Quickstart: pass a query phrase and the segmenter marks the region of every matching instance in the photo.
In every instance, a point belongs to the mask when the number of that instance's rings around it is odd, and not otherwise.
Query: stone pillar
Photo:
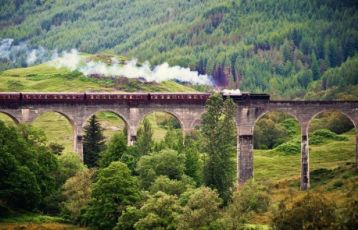
[[[301,143],[301,179],[300,184],[301,190],[305,190],[309,189],[310,185],[310,179],[309,160],[309,149],[308,132],[308,128],[307,126],[303,126],[302,129],[301,134],[302,132]]]
[[[137,128],[139,128],[141,120],[140,111],[138,108],[134,107],[130,107],[129,109],[129,113],[128,126],[127,130],[128,132],[128,145],[133,145],[135,142],[137,138]]]
[[[78,125],[74,127],[74,135],[73,142],[74,140],[73,147],[74,151],[77,153],[82,161],[84,160],[83,151],[83,139],[82,126],[80,125]]]
[[[238,168],[238,181],[239,185],[244,184],[245,182],[253,177],[253,136],[252,134],[250,135],[239,135],[238,138]]]
[[[137,127],[135,126],[129,126],[127,130],[127,137],[128,145],[130,146],[134,144],[137,138],[137,129],[136,131]]]

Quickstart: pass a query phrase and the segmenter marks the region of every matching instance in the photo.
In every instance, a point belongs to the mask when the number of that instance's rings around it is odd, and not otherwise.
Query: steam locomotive
[[[90,104],[101,103],[151,103],[195,103],[204,104],[210,96],[210,93],[101,93],[95,92],[77,93],[65,92],[60,93],[30,92],[32,93],[24,92],[4,92],[0,94],[0,103],[4,104],[21,103],[86,103]],[[241,100],[250,101],[251,99],[260,100],[269,100],[269,95],[265,94],[249,94],[251,93],[228,94],[223,92],[222,94],[224,98],[230,97],[236,101],[243,101]]]

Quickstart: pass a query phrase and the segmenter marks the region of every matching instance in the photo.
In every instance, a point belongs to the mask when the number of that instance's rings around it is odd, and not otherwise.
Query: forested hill
[[[154,64],[165,62],[181,65],[213,76],[218,85],[236,87],[246,91],[271,93],[277,98],[283,98],[358,99],[358,18],[358,2],[354,0],[281,0],[162,0],[158,1],[148,0],[135,1],[131,0],[15,0],[0,0],[0,37],[30,42],[34,46],[39,45],[47,48],[60,50],[76,48],[83,52],[93,53],[104,52],[123,55],[143,61],[147,60]]]

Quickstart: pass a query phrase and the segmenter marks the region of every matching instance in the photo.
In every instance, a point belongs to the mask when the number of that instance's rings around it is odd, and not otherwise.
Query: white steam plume
[[[167,63],[160,64],[152,69],[148,61],[139,66],[137,60],[134,59],[121,66],[116,59],[112,59],[112,64],[108,65],[102,62],[92,61],[86,62],[78,53],[78,51],[73,49],[69,52],[64,52],[61,57],[51,63],[57,68],[65,67],[71,70],[76,70],[87,76],[95,75],[110,76],[114,77],[116,76],[120,76],[128,78],[142,78],[149,82],[160,82],[170,80],[176,80],[182,82],[188,82],[193,84],[212,85],[211,77],[207,75],[201,75],[196,71],[192,71],[188,68],[177,66],[171,66]]]
[[[0,56],[1,62],[6,61],[12,63],[14,67],[22,66],[23,67],[35,64],[44,63],[42,62],[48,61],[57,56],[57,50],[49,51],[41,46],[37,47],[31,47],[25,42],[15,43],[13,39],[9,38],[1,39],[0,37]]]

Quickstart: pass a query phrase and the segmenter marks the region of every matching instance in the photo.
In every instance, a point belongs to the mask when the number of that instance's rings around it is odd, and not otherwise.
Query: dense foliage
[[[308,98],[336,98],[357,99],[357,63],[358,37],[357,22],[358,18],[356,1],[346,0],[339,1],[305,0],[244,0],[204,1],[200,0],[160,1],[154,2],[150,0],[138,1],[121,0],[89,1],[45,1],[41,0],[19,1],[3,0],[0,12],[0,38],[12,37],[18,41],[29,40],[33,46],[39,45],[52,49],[67,49],[76,48],[84,52],[94,53],[103,51],[126,55],[130,58],[138,58],[142,61],[148,60],[153,64],[165,62],[179,65],[212,75],[218,86],[238,86],[245,91],[268,92],[278,97],[288,97],[295,98],[302,97],[309,91]]]
[[[37,208],[46,208],[45,199],[57,190],[57,187],[55,175],[58,169],[58,163],[56,158],[49,149],[44,144],[44,133],[27,126],[22,126],[18,129],[12,127],[8,127],[0,120],[0,151],[1,155],[0,162],[0,200],[4,202],[5,207],[33,210]]]
[[[283,229],[337,229],[338,226],[336,225],[337,217],[335,211],[334,203],[331,202],[324,197],[320,194],[313,194],[309,193],[303,197],[299,200],[294,203],[292,207],[288,207],[282,202],[273,217],[273,228],[278,230]]]
[[[112,163],[107,167],[99,170],[96,180],[92,186],[92,192],[91,197],[92,197],[85,215],[86,223],[94,226],[100,229],[112,229],[116,224],[118,218],[128,205],[131,205],[138,201],[140,197],[139,186],[137,178],[133,177],[127,166],[123,163],[117,161]]]

